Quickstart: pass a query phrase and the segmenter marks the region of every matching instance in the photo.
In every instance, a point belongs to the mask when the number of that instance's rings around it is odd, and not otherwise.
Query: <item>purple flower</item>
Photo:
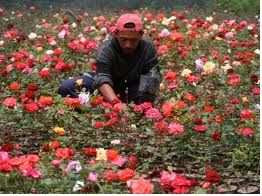
[[[79,97],[79,99],[82,105],[88,105],[89,103],[89,97],[90,93],[88,92],[89,93],[85,93],[81,92],[78,97]]]
[[[77,173],[82,170],[82,169],[81,165],[79,161],[73,161],[69,162],[69,164],[67,165],[67,169],[70,171],[72,171],[76,173]]]

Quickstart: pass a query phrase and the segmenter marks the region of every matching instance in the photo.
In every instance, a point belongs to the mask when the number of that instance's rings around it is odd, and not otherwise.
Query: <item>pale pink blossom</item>
[[[88,180],[93,181],[91,182],[96,182],[98,177],[98,174],[94,172],[90,172],[88,176]]]

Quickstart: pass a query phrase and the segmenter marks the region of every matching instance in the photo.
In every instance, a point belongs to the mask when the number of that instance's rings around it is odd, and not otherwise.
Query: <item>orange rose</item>
[[[113,160],[119,157],[120,156],[118,152],[114,150],[107,150],[106,155],[107,155],[107,159],[109,160]]]
[[[135,174],[135,170],[128,168],[126,168],[126,169],[119,172],[118,171],[118,176],[120,180],[120,182],[125,182],[133,178]]]

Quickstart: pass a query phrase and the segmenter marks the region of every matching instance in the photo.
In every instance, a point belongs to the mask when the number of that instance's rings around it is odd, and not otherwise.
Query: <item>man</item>
[[[112,102],[120,100],[126,103],[133,101],[137,104],[148,101],[153,103],[158,92],[161,79],[156,52],[156,49],[152,40],[143,36],[143,26],[141,18],[137,15],[133,14],[124,14],[117,20],[116,27],[116,33],[113,38],[104,42],[102,46],[98,50],[96,56],[96,74],[92,73],[86,73],[84,76],[64,81],[60,87],[58,92],[63,96],[77,97],[78,96],[75,91],[77,88],[76,80],[83,79],[83,86],[92,93],[97,88],[106,102]],[[152,70],[156,70],[154,74],[151,73]]]

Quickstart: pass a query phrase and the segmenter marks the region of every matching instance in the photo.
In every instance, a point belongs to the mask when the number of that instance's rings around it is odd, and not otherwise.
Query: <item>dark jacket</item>
[[[98,50],[96,56],[96,75],[94,79],[94,88],[99,88],[102,84],[106,83],[110,84],[116,93],[117,94],[122,92],[128,87],[139,83],[141,74],[142,75],[150,74],[150,70],[155,66],[158,71],[160,80],[161,76],[159,72],[158,59],[153,41],[149,38],[143,37],[140,41],[137,48],[135,53],[132,57],[128,56],[125,56],[122,52],[118,42],[116,38],[113,38],[106,41],[103,44]]]

